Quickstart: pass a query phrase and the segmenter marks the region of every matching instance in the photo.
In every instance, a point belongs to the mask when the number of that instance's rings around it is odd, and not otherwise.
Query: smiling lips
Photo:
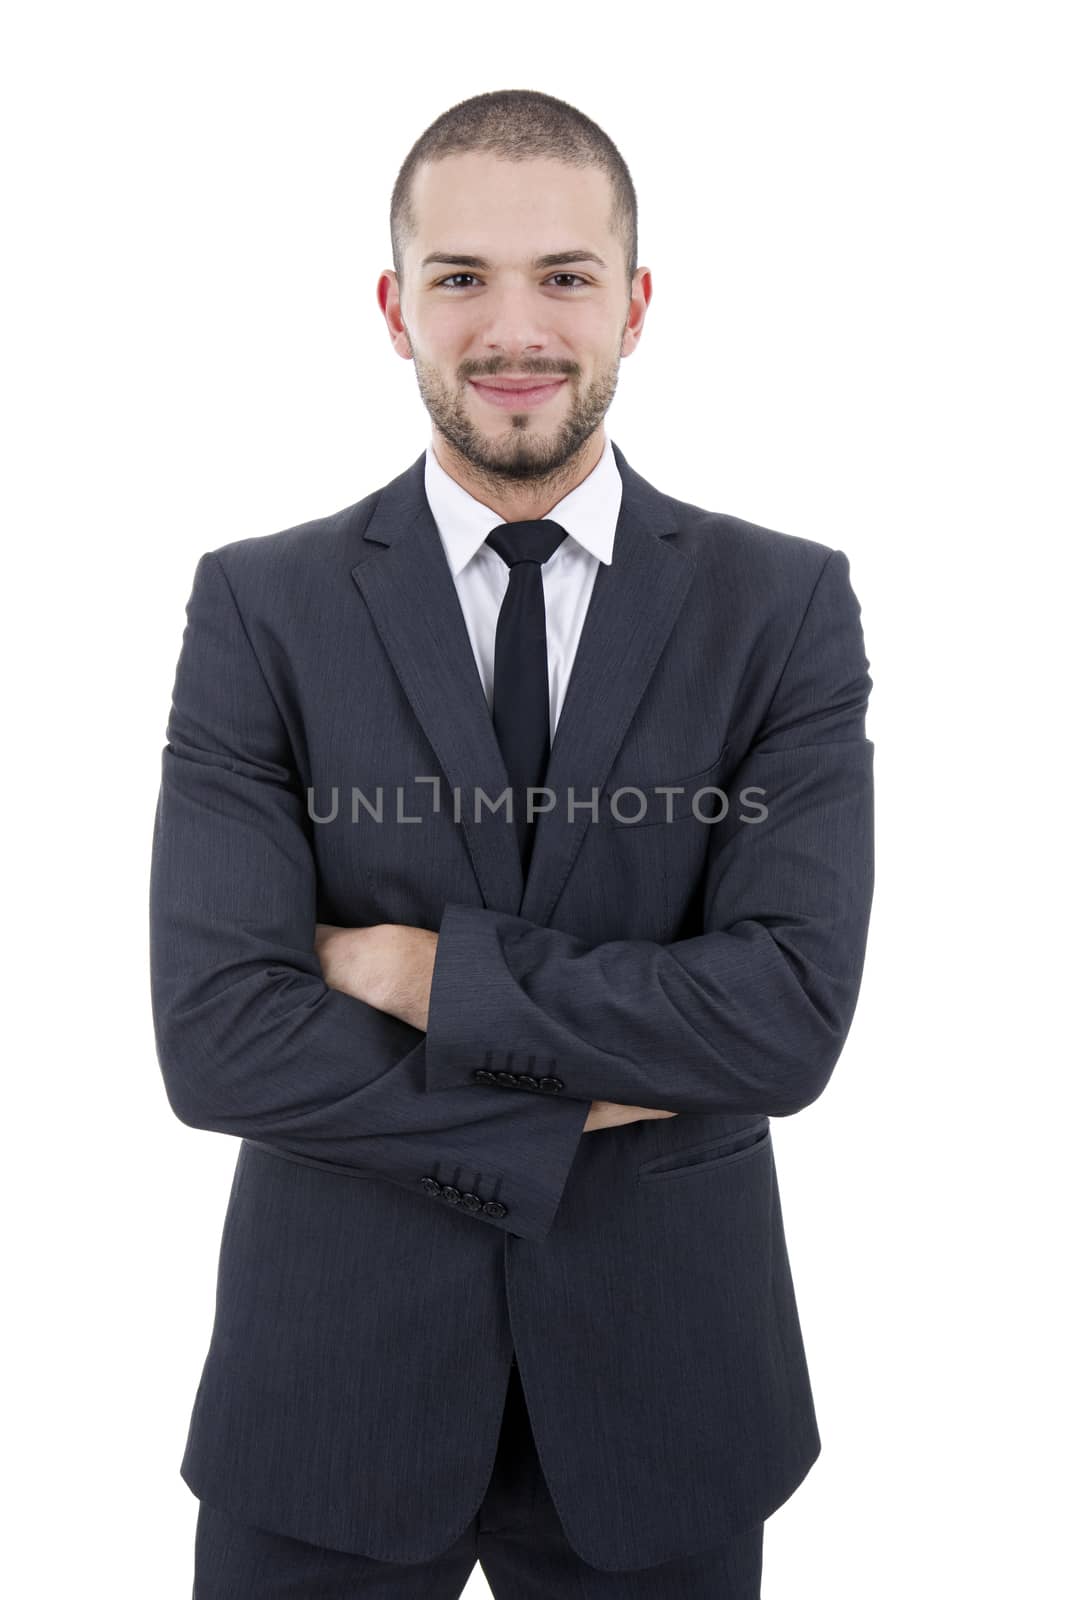
[[[502,379],[497,382],[478,380],[470,380],[472,386],[478,395],[489,404],[506,409],[529,409],[543,403],[565,386],[567,379],[561,378],[546,381],[534,379]]]

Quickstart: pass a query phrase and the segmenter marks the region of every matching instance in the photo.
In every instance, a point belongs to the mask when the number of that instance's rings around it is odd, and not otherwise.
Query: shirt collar
[[[560,525],[586,551],[605,564],[611,564],[615,534],[622,498],[622,482],[610,441],[605,434],[604,450],[597,464],[576,488],[569,492],[546,516]],[[439,463],[431,443],[427,446],[424,475],[425,492],[454,578],[481,547],[489,533],[501,524],[500,516],[469,493]]]

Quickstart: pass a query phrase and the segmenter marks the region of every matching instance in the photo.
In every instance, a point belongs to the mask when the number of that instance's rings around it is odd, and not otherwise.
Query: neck
[[[562,499],[585,479],[601,459],[606,440],[602,423],[572,457],[558,470],[540,477],[523,480],[505,478],[474,466],[453,448],[434,425],[432,432],[432,447],[441,467],[469,493],[499,516],[502,522],[533,521],[543,519]]]

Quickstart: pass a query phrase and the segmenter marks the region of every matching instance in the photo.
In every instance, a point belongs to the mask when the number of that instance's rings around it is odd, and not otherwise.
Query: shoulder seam
[[[250,635],[238,603],[229,577],[217,552],[212,551],[206,554],[217,566],[240,628],[264,686],[278,717],[280,726],[284,730],[295,770],[295,758],[286,722],[272,689]]]
[[[804,608],[793,639],[767,705],[767,715],[769,716],[776,702],[781,685],[796,651],[797,645],[805,627],[814,599],[829,566],[834,557],[842,553],[835,549],[831,549],[822,564],[817,575]]]

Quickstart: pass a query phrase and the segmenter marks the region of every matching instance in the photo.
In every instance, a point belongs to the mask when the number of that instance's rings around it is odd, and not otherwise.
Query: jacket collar
[[[508,779],[448,562],[424,490],[425,452],[379,493],[351,571],[409,702],[435,754],[442,777],[441,804],[453,810],[448,788],[460,791],[460,822],[485,906],[547,926],[589,826],[588,808],[567,820],[568,791],[580,803],[603,786],[693,580],[697,565],[669,538],[679,527],[674,502],[633,471],[616,443],[611,443],[624,488],[611,564],[598,568],[544,782],[556,797],[556,809],[539,815],[528,876],[524,885],[517,836],[502,807],[473,816],[477,789],[493,801],[508,788]]]

